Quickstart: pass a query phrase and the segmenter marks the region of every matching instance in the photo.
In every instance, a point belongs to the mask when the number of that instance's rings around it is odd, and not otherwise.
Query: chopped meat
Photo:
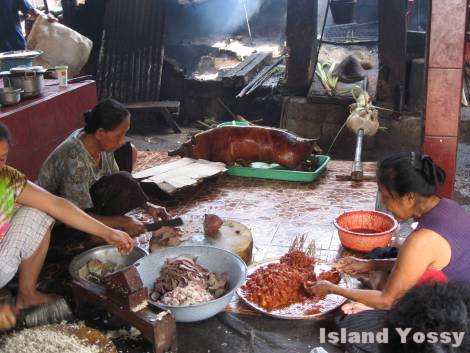
[[[81,278],[93,282],[98,283],[102,283],[104,277],[109,274],[117,271],[125,267],[125,266],[112,263],[105,263],[101,261],[96,259],[92,259],[79,269],[78,273]]]
[[[164,294],[161,298],[160,302],[167,305],[191,305],[203,303],[207,302],[214,299],[214,296],[211,295],[207,289],[203,288],[199,282],[189,282],[187,286],[183,287],[177,287],[173,290]]]
[[[154,232],[152,234],[151,247],[154,242],[161,246],[176,246],[187,240],[192,236],[188,233],[183,233],[180,228],[176,227],[169,227],[165,226]]]
[[[177,288],[185,288],[189,286],[188,290],[182,291],[179,289],[176,291],[176,295],[170,294],[168,300],[173,302],[179,298],[184,302],[194,297],[196,298],[203,297],[208,301],[223,295],[226,289],[228,277],[227,273],[220,274],[209,271],[196,263],[197,258],[190,255],[182,255],[176,258],[167,259],[160,272],[160,276],[155,283],[152,298],[163,302],[163,298],[167,293],[172,292]],[[191,294],[196,287],[200,288],[210,296],[206,296],[200,293],[193,295]],[[171,304],[174,305],[188,305],[186,304]]]
[[[334,284],[338,284],[341,280],[341,276],[339,272],[338,271],[333,269],[329,271],[323,272],[318,276],[318,280],[326,280]]]

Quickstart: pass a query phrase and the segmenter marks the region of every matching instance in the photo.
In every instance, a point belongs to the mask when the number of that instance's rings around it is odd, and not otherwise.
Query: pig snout
[[[180,148],[166,152],[168,153],[168,156],[172,156],[181,155],[181,153]]]

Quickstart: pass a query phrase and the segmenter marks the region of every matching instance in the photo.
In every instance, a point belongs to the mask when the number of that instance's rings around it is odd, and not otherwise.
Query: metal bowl
[[[19,103],[21,100],[21,94],[23,91],[22,89],[18,88],[4,87],[6,88],[0,88],[0,104],[5,106],[12,105]]]
[[[74,257],[69,266],[69,272],[73,279],[78,281],[83,280],[78,273],[81,268],[91,260],[95,259],[105,263],[111,263],[119,265],[128,266],[132,265],[138,260],[148,255],[147,251],[139,247],[134,247],[133,251],[128,255],[123,254],[118,251],[117,248],[111,245],[104,245],[86,251]]]
[[[247,269],[243,260],[230,252],[222,249],[209,246],[180,246],[160,249],[148,256],[140,260],[135,264],[145,286],[151,291],[157,278],[160,276],[160,270],[167,259],[187,254],[197,257],[197,263],[210,271],[219,273],[228,272],[228,289],[227,293],[220,297],[206,303],[191,305],[177,306],[173,306],[156,303],[150,300],[151,304],[163,309],[171,311],[177,322],[193,322],[203,320],[211,317],[222,311],[231,300],[232,296],[245,280]]]

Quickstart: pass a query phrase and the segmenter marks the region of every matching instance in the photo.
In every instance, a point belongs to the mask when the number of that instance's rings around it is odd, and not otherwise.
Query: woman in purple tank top
[[[401,247],[396,260],[361,260],[353,258],[347,258],[342,261],[341,270],[352,273],[363,273],[375,270],[392,270],[383,290],[376,290],[343,288],[326,281],[314,282],[308,290],[314,295],[338,294],[352,300],[357,303],[343,305],[343,312],[348,315],[339,321],[339,326],[349,331],[361,332],[378,330],[383,325],[389,309],[412,288],[428,280],[435,281],[460,281],[470,283],[470,262],[464,258],[470,252],[470,216],[454,201],[447,199],[441,199],[435,195],[436,189],[445,179],[445,173],[439,166],[435,165],[429,156],[412,152],[394,155],[383,160],[379,163],[377,171],[378,188],[385,206],[398,219],[404,220],[413,218],[419,222],[418,228],[408,236]],[[345,344],[347,352],[378,352],[378,345]],[[381,310],[364,310],[366,309],[383,309]]]
[[[328,282],[319,281],[310,288],[313,294],[320,295],[334,293],[376,309],[389,309],[394,302],[401,297],[411,288],[418,284],[424,275],[429,278],[429,274],[442,269],[445,275],[451,280],[466,281],[470,282],[470,268],[462,255],[470,252],[470,236],[465,237],[466,229],[470,230],[470,216],[452,200],[441,199],[435,195],[437,186],[445,180],[445,173],[440,167],[435,165],[430,157],[413,152],[394,155],[383,160],[379,163],[377,171],[378,188],[385,206],[397,219],[404,220],[412,218],[419,222],[418,228],[409,235],[401,247],[396,261],[373,260],[369,261],[353,260],[349,258],[343,261],[342,270],[346,272],[366,272],[374,270],[392,270],[383,291],[343,288]]]

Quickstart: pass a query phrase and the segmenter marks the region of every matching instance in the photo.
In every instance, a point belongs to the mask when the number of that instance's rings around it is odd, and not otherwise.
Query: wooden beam
[[[222,85],[225,87],[240,87],[245,85],[250,82],[261,69],[268,64],[272,57],[272,53],[264,52],[254,53],[252,54],[235,67],[230,69],[221,75],[222,81]]]
[[[407,0],[378,0],[379,29],[379,59],[380,67],[377,91],[377,99],[383,101],[392,101],[394,110],[401,111],[404,104],[404,96],[406,80],[406,58],[407,36],[407,25],[406,20]]]
[[[318,0],[288,0],[287,7],[286,42],[288,53],[286,71],[286,83],[285,85],[286,93],[300,95],[306,95],[314,72],[313,62],[317,48],[317,24]]]

